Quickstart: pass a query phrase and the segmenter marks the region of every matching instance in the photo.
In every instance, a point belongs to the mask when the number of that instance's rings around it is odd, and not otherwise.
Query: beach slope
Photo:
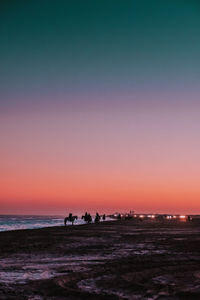
[[[0,232],[0,299],[27,299],[31,300],[50,299],[150,299],[200,299],[200,224],[193,222],[161,222],[154,220],[141,222],[134,220],[107,222],[97,224],[74,226],[45,228],[41,229]]]

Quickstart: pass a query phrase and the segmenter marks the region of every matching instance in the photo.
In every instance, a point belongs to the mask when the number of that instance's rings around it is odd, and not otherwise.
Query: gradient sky
[[[142,212],[200,213],[200,138],[200,3],[196,0],[179,0],[157,1],[139,0],[123,1],[39,0],[21,1],[3,0],[0,4],[0,135],[1,139],[0,156],[0,213],[7,213],[62,214],[71,211],[79,213],[85,210],[107,212],[135,210]]]

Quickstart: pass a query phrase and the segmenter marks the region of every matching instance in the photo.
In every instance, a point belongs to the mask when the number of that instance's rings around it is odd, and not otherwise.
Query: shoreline
[[[6,216],[0,215],[0,232],[11,231],[19,230],[34,229],[53,227],[56,226],[56,227],[65,225],[64,224],[64,217],[52,216],[27,216],[29,215],[21,216],[14,215],[12,216],[8,215]],[[78,226],[81,225],[86,224],[84,220],[83,221],[81,217],[79,217],[77,221],[76,219],[73,225]],[[114,219],[109,217],[108,216],[106,220],[100,220],[100,222],[107,221],[113,221]],[[66,226],[71,226],[72,224],[68,221]],[[93,223],[94,221],[94,216],[93,218]]]
[[[73,299],[77,300],[86,299],[159,299],[163,297],[173,299],[191,299],[200,297],[200,291],[198,287],[200,283],[200,224],[191,222],[160,222],[156,221],[146,222],[138,222],[134,220],[115,220],[94,224],[84,224],[80,226],[58,226],[33,229],[16,230],[0,232],[0,296],[1,300],[14,299],[24,300],[29,299],[37,300],[48,299]]]
[[[41,227],[35,228],[26,228],[18,229],[6,230],[0,231],[0,236],[3,232],[4,233],[10,232],[8,233],[19,231],[26,231],[39,230],[43,229],[58,228],[58,229],[64,227],[64,228],[74,226],[72,227],[77,226],[85,226],[85,225],[89,226],[96,223],[92,222],[91,224],[86,224],[88,223],[82,224],[78,224],[74,223],[74,225],[69,224],[65,226],[66,225],[60,225],[56,226],[56,225]],[[99,223],[108,222],[114,222],[118,221],[116,220],[112,219],[114,220],[102,221]],[[63,222],[64,224],[64,221]]]

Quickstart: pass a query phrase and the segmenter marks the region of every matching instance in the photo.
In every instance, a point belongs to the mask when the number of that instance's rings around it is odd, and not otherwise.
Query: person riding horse
[[[68,221],[72,223],[73,226],[75,220],[79,218],[77,216],[73,216],[72,213],[69,213],[69,216],[64,219],[64,225],[66,226]]]
[[[84,219],[84,221],[88,223],[88,224],[92,222],[92,218],[90,214],[86,212],[85,215],[82,216],[82,219]]]

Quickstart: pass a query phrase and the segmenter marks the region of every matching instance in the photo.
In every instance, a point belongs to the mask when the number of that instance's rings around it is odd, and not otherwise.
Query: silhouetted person
[[[106,215],[104,214],[102,218],[104,222],[106,219]]]
[[[95,223],[99,223],[100,221],[100,215],[97,213],[96,212]]]
[[[92,223],[92,218],[90,214],[88,214],[87,219],[88,224],[91,223]]]
[[[85,215],[82,216],[82,220],[83,218],[86,223],[88,219],[88,214],[89,213],[85,212]]]
[[[120,220],[121,220],[121,214],[118,214],[117,219]]]
[[[73,216],[72,213],[69,213],[69,216],[64,219],[64,223],[66,227],[68,221],[72,223],[73,226],[75,219],[79,219],[78,218],[77,216]]]
[[[82,216],[82,220],[83,218],[85,222],[89,224],[90,223],[92,222],[92,218],[91,215],[86,212],[85,215]]]

